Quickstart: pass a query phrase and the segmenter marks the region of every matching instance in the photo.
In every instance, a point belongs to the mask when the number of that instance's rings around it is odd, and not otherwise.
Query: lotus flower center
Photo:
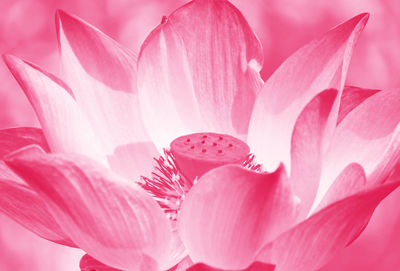
[[[170,220],[176,220],[181,205],[187,193],[202,175],[217,167],[229,164],[237,164],[254,171],[261,171],[262,166],[254,162],[254,155],[249,153],[250,149],[246,143],[236,138],[229,135],[213,133],[195,133],[179,137],[172,141],[170,145],[170,149],[164,149],[164,155],[154,159],[156,164],[151,177],[142,176],[139,183],[160,205]]]
[[[236,138],[229,135],[212,133],[196,133],[176,138],[170,145],[170,150],[175,159],[178,170],[191,182],[197,177],[201,176],[210,170],[217,167],[228,164],[243,164],[246,160],[249,154],[250,149],[246,143]]]

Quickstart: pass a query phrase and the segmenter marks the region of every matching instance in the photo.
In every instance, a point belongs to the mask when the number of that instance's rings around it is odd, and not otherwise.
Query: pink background
[[[369,12],[371,16],[366,28],[360,39],[351,63],[348,79],[348,84],[369,88],[385,89],[398,87],[400,83],[400,5],[397,0],[381,1],[377,0],[351,1],[344,0],[328,1],[296,0],[234,0],[233,2],[243,13],[260,38],[264,48],[264,66],[262,73],[264,80],[295,50],[312,39],[321,35],[332,27],[362,12]],[[56,74],[58,73],[58,56],[54,20],[55,9],[61,9],[79,16],[137,53],[141,43],[147,35],[160,21],[163,15],[167,15],[186,1],[170,0],[47,0],[1,0],[0,7],[2,18],[0,24],[0,52],[13,54],[31,61]],[[55,245],[33,235],[0,214],[0,270],[78,270],[78,263],[81,252]],[[396,192],[387,199],[374,216],[373,221],[362,239],[354,244],[358,252],[349,257],[344,254],[336,261],[348,267],[352,259],[361,262],[354,266],[370,270],[394,270],[396,264],[400,264],[396,252],[400,246],[400,235],[396,234],[395,227],[398,216],[394,211],[400,203],[400,192]],[[38,126],[37,121],[25,97],[3,63],[0,63],[0,84],[0,128],[16,126]],[[370,264],[364,259],[370,255],[376,255],[380,253],[379,265]],[[386,249],[381,246],[390,239],[391,247]],[[335,266],[325,270],[337,270]],[[377,234],[381,229],[385,229],[384,233]],[[387,217],[394,218],[387,223]]]

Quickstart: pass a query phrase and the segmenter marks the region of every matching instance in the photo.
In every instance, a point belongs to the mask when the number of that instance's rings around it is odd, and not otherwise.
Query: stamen
[[[256,160],[255,155],[253,154],[249,154],[247,158],[243,163],[243,167],[244,167],[250,170],[257,172],[263,172],[263,168],[262,164],[257,163]]]
[[[193,185],[189,182],[181,175],[176,166],[175,159],[169,150],[164,149],[164,157],[160,156],[158,159],[154,158],[156,165],[150,178],[142,176],[139,184],[144,189],[156,200],[167,215],[171,220],[176,220],[181,203],[185,195]]]

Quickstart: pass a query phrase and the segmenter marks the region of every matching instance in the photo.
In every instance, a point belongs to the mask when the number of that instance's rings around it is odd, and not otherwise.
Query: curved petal
[[[345,86],[341,97],[340,104],[337,121],[338,125],[347,115],[350,112],[360,104],[366,99],[371,96],[379,92],[380,92],[380,90],[370,89],[365,89],[357,87],[351,86]]]
[[[339,252],[327,265],[323,267],[320,271],[335,271],[339,270],[348,271],[358,270],[373,271],[390,271],[395,270],[399,262],[398,253],[400,246],[400,214],[397,210],[400,202],[400,189],[397,189],[382,201],[376,209],[364,232],[360,236],[360,237],[347,247]]]
[[[193,261],[191,260],[189,256],[186,256],[185,258],[181,260],[178,264],[169,270],[167,271],[185,271],[190,267],[193,265]]]
[[[86,254],[81,258],[79,266],[81,270],[82,271],[120,271],[122,270],[112,268],[105,265],[93,258],[87,254]]]
[[[161,152],[166,147],[176,138],[182,135],[207,130],[204,125],[195,96],[190,69],[183,42],[169,22],[165,22],[155,29],[146,40],[142,47],[138,62],[138,87],[140,103],[143,119],[146,127],[153,141]]]
[[[244,269],[240,270],[241,271],[274,271],[276,266],[272,265],[259,262],[255,262],[248,267]],[[186,270],[188,271],[225,271],[222,269],[214,268],[210,266],[200,263],[198,264],[196,264],[191,267]]]
[[[44,151],[49,152],[49,147],[43,133],[42,129],[31,127],[20,127],[16,128],[12,128],[0,130],[0,160],[4,159],[4,156],[20,148],[24,147],[28,145],[32,145],[34,144],[40,146]]]
[[[337,91],[331,89],[320,93],[303,109],[298,118],[294,127],[291,144],[291,160],[292,168],[290,176],[290,181],[293,186],[293,192],[301,199],[301,209],[299,217],[304,218],[311,207],[318,189],[322,163],[322,150],[323,138],[327,122],[333,105],[337,96]]]
[[[85,254],[81,259],[79,264],[81,271],[121,271],[123,270],[113,268],[105,265],[87,254]],[[149,261],[142,261],[142,263],[138,269],[135,270],[157,271],[159,270],[156,263],[150,259],[147,260]]]
[[[140,180],[141,176],[151,176],[154,169],[154,158],[158,158],[160,156],[157,150],[152,142],[138,142],[130,144],[118,146],[114,151],[114,153],[107,156],[108,162],[112,171],[117,173],[127,179],[137,182]]]
[[[316,200],[316,204],[320,201],[330,186],[342,170],[350,163],[358,163],[364,168],[368,181],[371,173],[377,168],[383,166],[379,163],[385,159],[383,155],[392,141],[394,131],[400,120],[400,116],[398,113],[400,110],[400,91],[395,90],[393,91],[382,91],[370,97],[349,113],[337,127],[329,147],[324,157],[320,185]]]
[[[24,91],[35,110],[42,127],[51,151],[56,152],[71,152],[85,155],[103,162],[105,161],[102,150],[96,139],[96,137],[85,115],[81,110],[74,99],[72,91],[60,80],[54,76],[29,63],[7,54],[4,59],[8,67]]]
[[[382,155],[379,157],[379,161],[374,170],[368,177],[368,185],[372,186],[386,182],[389,178],[395,181],[399,170],[400,150],[400,123],[398,123],[395,130],[392,134],[391,139]]]
[[[43,199],[34,191],[29,187],[5,165],[3,161],[0,161],[0,211],[8,216],[24,227],[33,232],[41,237],[54,242],[72,247],[76,247],[76,246],[61,229],[50,213]]]
[[[178,220],[178,231],[190,257],[196,262],[201,262],[221,269],[244,269],[253,262],[256,251],[295,222],[296,206],[293,195],[290,190],[288,180],[283,168],[279,168],[276,172],[269,174],[260,174],[236,165],[227,165],[212,170],[202,176],[189,192],[183,202]]]
[[[322,38],[313,41],[300,49],[285,61],[278,69],[266,82],[256,101],[251,118],[249,129],[248,144],[255,153],[258,159],[269,169],[276,168],[281,161],[290,169],[290,139],[297,116],[308,102],[318,93],[329,88],[334,88],[339,90],[338,98],[340,98],[346,76],[348,65],[354,45],[366,23],[368,18],[368,14],[361,14],[340,25],[326,33]],[[328,126],[331,130],[336,124],[338,102],[336,103]]]
[[[263,83],[259,74],[263,61],[262,47],[257,37],[239,10],[227,1],[223,0],[218,1],[210,0],[194,0],[175,11],[167,19],[182,39],[186,50],[195,93],[200,111],[208,127],[214,128],[210,131],[230,134],[242,138],[247,133],[248,123],[255,99]]]
[[[335,180],[333,184],[329,188],[329,189],[319,204],[316,210],[320,210],[330,204],[343,199],[354,194],[361,191],[366,188],[366,184],[367,180],[365,173],[363,169],[360,165],[356,163],[352,163],[347,166],[340,174]]]
[[[394,183],[390,183],[367,190],[361,192],[330,205],[288,231],[282,234],[275,240],[261,250],[256,260],[276,264],[276,271],[289,271],[316,270],[328,262],[336,253],[342,249],[357,236],[358,236],[368,222],[378,204],[395,189],[400,185],[400,181]]]
[[[104,149],[107,154],[112,154],[118,146],[149,140],[142,122],[138,101],[136,86],[136,61],[133,55],[116,42],[95,28],[83,21],[62,11],[56,11],[56,22],[64,79],[74,91],[77,102],[85,112]]]
[[[7,164],[23,178],[37,193],[43,197],[49,207],[51,213],[62,228],[78,246],[97,259],[112,267],[123,269],[131,269],[148,262],[150,258],[154,258],[162,269],[167,261],[166,256],[170,244],[171,234],[169,222],[155,201],[148,196],[143,190],[133,183],[128,183],[114,175],[98,164],[82,156],[62,154],[44,154],[21,152],[8,158]]]

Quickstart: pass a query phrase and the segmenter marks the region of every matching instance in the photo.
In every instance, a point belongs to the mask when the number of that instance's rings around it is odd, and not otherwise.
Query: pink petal
[[[294,127],[291,145],[291,160],[292,168],[290,176],[291,183],[293,184],[293,192],[301,199],[301,208],[300,217],[305,217],[311,207],[318,189],[320,178],[322,154],[322,150],[323,138],[327,122],[333,105],[337,96],[337,91],[331,89],[320,93],[303,109],[298,118]]]
[[[107,155],[112,155],[118,146],[141,142],[146,142],[150,141],[144,128],[140,114],[136,86],[136,61],[132,54],[115,41],[85,22],[62,11],[58,11],[56,15],[59,42],[64,78],[74,91],[77,102],[86,114]],[[152,156],[146,159],[152,160]]]
[[[398,123],[395,130],[392,134],[392,137],[385,150],[380,157],[379,162],[372,173],[368,177],[368,185],[372,186],[377,184],[381,184],[385,182],[390,178],[392,180],[397,180],[397,175],[399,171],[400,151],[400,123]]]
[[[190,257],[196,262],[201,262],[221,269],[244,269],[253,262],[256,251],[293,223],[296,215],[294,198],[288,186],[289,184],[283,168],[279,168],[276,172],[269,174],[260,174],[236,165],[227,165],[211,170],[200,178],[198,182],[189,192],[184,200],[178,220],[178,231]]]
[[[375,94],[366,100],[348,114],[337,127],[329,147],[324,157],[323,166],[320,185],[316,200],[316,203],[320,201],[330,186],[343,169],[351,163],[359,163],[364,169],[368,180],[370,179],[370,175],[374,170],[382,167],[381,161],[386,163],[393,155],[391,154],[385,158],[385,150],[389,147],[391,142],[396,145],[396,141],[392,140],[394,131],[400,119],[399,111],[400,109],[400,91],[382,91]],[[390,151],[396,151],[396,147]]]
[[[154,142],[138,142],[134,143],[125,145],[121,145],[116,148],[113,154],[108,155],[108,163],[113,172],[115,172],[129,180],[138,181],[140,180],[141,176],[151,176],[151,174],[154,169],[154,158],[158,158],[159,154],[153,143]]]
[[[81,271],[122,271],[119,269],[117,269],[107,266],[93,258],[87,254],[85,254],[81,259],[80,263],[80,267]],[[152,262],[151,262],[150,258],[149,261],[143,263],[137,270],[144,270],[148,271],[153,270],[155,271],[158,270],[156,263]]]
[[[257,260],[276,264],[278,271],[316,270],[328,262],[336,253],[342,249],[357,236],[358,236],[368,222],[378,204],[389,194],[400,185],[399,182],[382,185],[359,193],[337,202],[323,209],[295,227],[279,236],[278,238],[263,249],[258,256]]]
[[[49,152],[49,147],[45,138],[42,130],[38,128],[30,127],[20,127],[16,128],[13,128],[0,130],[0,159],[2,160],[4,156],[11,152],[28,145],[39,145],[44,151]]]
[[[105,160],[104,156],[91,127],[86,118],[74,99],[72,91],[60,80],[30,63],[21,60],[13,56],[5,55],[4,59],[8,67],[24,91],[35,110],[38,117],[51,150],[54,152],[70,152],[82,154],[101,161]]]
[[[168,261],[166,255],[170,245],[171,233],[169,222],[155,201],[133,183],[128,183],[114,175],[98,164],[82,156],[62,154],[44,154],[20,153],[9,158],[7,164],[43,197],[49,207],[51,213],[62,228],[78,246],[97,259],[109,266],[122,269],[132,269],[147,262],[150,257],[159,262],[161,268],[166,267],[164,263]]]
[[[357,87],[351,86],[345,86],[341,97],[340,104],[337,121],[338,125],[345,117],[345,116],[360,104],[366,99],[371,96],[379,92],[381,90],[369,89],[365,89]]]
[[[168,22],[161,25],[153,31],[144,43],[142,47],[138,63],[138,87],[143,119],[153,141],[161,151],[166,147],[176,138],[182,135],[206,130],[196,99],[185,48],[182,39],[175,31],[171,23]]]
[[[366,177],[365,173],[363,169],[360,165],[356,163],[352,163],[347,166],[340,174],[335,180],[333,184],[332,184],[317,208],[319,210],[327,206],[332,203],[343,199],[357,193],[362,191],[366,186]]]
[[[340,98],[350,59],[354,45],[366,23],[368,18],[368,14],[361,14],[326,33],[322,38],[313,41],[300,49],[284,62],[272,76],[268,79],[256,101],[251,118],[249,129],[248,142],[251,148],[255,152],[257,159],[270,169],[276,168],[281,161],[290,168],[289,160],[290,154],[290,139],[296,119],[304,107],[315,95],[324,90],[330,88],[338,89]],[[337,103],[327,126],[332,129],[336,123]]]
[[[61,244],[74,247],[76,246],[61,229],[48,210],[45,203],[38,194],[29,187],[0,160],[0,211],[8,216],[29,230],[43,238]]]
[[[195,0],[175,11],[169,18],[173,26],[183,39],[187,52],[195,90],[200,109],[207,123],[213,126],[216,131],[238,136],[247,134],[248,124],[255,99],[261,89],[263,82],[259,74],[263,64],[263,56],[262,47],[257,37],[239,10],[227,1]]]
[[[272,265],[259,262],[256,262],[252,264],[247,268],[240,270],[243,271],[274,271],[276,266]],[[201,264],[197,264],[187,269],[187,271],[225,271],[222,269],[214,268],[210,266],[200,263]]]
[[[191,260],[189,256],[186,256],[185,258],[181,260],[178,264],[169,270],[167,271],[185,271],[190,267],[193,265],[193,261]]]
[[[262,48],[256,36],[240,12],[227,1],[195,0],[185,5],[171,14],[164,25],[160,26],[147,41],[144,48],[148,52],[159,52],[153,56],[154,61],[159,57],[158,66],[153,64],[146,67],[147,76],[160,70],[159,66],[165,71],[168,67],[172,67],[171,71],[166,74],[166,78],[156,75],[157,80],[168,81],[171,90],[162,90],[164,85],[153,86],[149,81],[149,77],[142,79],[140,73],[138,77],[139,87],[142,81],[146,81],[146,92],[158,93],[175,96],[167,99],[167,106],[172,106],[172,100],[179,105],[183,103],[184,99],[174,100],[179,95],[184,95],[188,100],[183,109],[174,110],[174,115],[177,111],[181,115],[178,121],[182,119],[183,124],[187,123],[190,116],[194,116],[193,123],[198,120],[198,109],[209,131],[225,133],[238,136],[246,134],[251,110],[255,99],[263,83],[259,75],[263,62]],[[163,107],[152,106],[154,116],[168,116]],[[194,103],[193,95],[197,104],[188,117],[183,114]],[[176,63],[170,63],[176,55]],[[170,60],[167,64],[160,60]],[[170,123],[176,119],[169,120],[165,118]],[[166,39],[160,42],[161,37]],[[181,75],[175,76],[181,71]],[[177,89],[171,88],[177,85]]]
[[[400,189],[397,189],[382,201],[376,209],[371,219],[362,235],[349,246],[341,251],[321,270],[328,271],[346,271],[360,270],[371,271],[391,271],[396,270],[399,262],[398,254],[400,242],[400,214],[398,208],[400,201]]]
[[[112,268],[105,265],[93,258],[87,254],[85,254],[81,259],[79,264],[81,271],[120,271],[122,270]]]

